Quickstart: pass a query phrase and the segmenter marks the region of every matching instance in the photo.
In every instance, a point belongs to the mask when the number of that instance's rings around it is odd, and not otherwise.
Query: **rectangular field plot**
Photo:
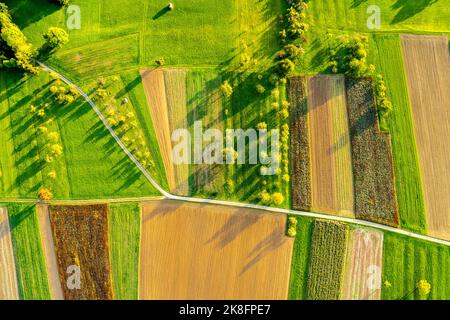
[[[141,72],[143,82],[150,112],[153,122],[165,169],[170,191],[179,195],[188,195],[189,191],[189,166],[185,164],[174,165],[172,154],[174,145],[171,139],[172,134],[175,129],[187,129],[186,74],[184,70],[178,69],[167,69],[165,70],[149,70]]]
[[[351,161],[351,152],[345,94],[345,81],[343,76],[317,76],[309,79],[308,84],[308,105],[310,121],[311,151],[312,186],[312,209],[319,212],[336,213],[348,216],[353,216],[353,179]]]
[[[402,40],[403,52],[413,116],[414,127],[419,155],[424,193],[428,232],[432,236],[450,239],[450,172],[449,167],[450,145],[450,69],[448,43],[447,37],[416,36],[403,35]]]
[[[290,127],[290,138],[291,160],[292,176],[291,180],[292,204],[292,208],[300,210],[311,210],[311,171],[310,148],[309,123],[307,98],[308,92],[306,78],[302,77],[293,77],[289,79],[288,94],[289,100],[291,104]]]
[[[382,298],[386,300],[414,300],[419,299],[438,300],[450,300],[450,249],[448,246],[435,244],[421,240],[390,233],[385,233],[384,238],[383,263],[383,283]],[[426,296],[421,295],[417,289],[417,283],[421,280],[427,280],[431,285],[430,293]],[[387,280],[391,286],[384,285]]]
[[[17,281],[16,269],[10,229],[7,209],[0,207],[0,300],[19,300],[19,295]]]
[[[143,204],[142,229],[140,264],[140,299],[287,299],[293,240],[285,236],[286,215],[271,214],[249,209],[241,209],[211,205],[195,204],[173,201],[151,201]]]
[[[327,221],[316,220],[314,224],[310,257],[308,285],[308,291],[307,298],[311,300],[335,300],[340,299],[343,282],[343,275],[345,262],[348,230],[348,226],[340,223]]]
[[[379,300],[381,296],[381,292],[383,248],[383,233],[364,229],[357,229],[350,232],[347,254],[346,269],[344,278],[344,282],[342,298],[346,300]]]
[[[49,208],[59,270],[59,274],[64,296],[68,300],[97,300],[112,299],[112,291],[109,246],[108,223],[108,207],[104,205],[92,205],[88,206],[53,206]],[[79,274],[80,286],[77,285],[76,278]],[[71,282],[70,276],[74,276]]]
[[[399,221],[394,179],[393,164],[390,140],[389,136],[380,132],[372,85],[372,81],[368,79],[353,79],[347,78],[346,83],[347,104],[350,129],[350,137],[352,149],[352,163],[354,180],[355,214],[357,218],[394,226],[398,226]]]

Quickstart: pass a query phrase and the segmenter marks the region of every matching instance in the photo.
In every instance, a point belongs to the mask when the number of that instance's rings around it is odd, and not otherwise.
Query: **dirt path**
[[[19,296],[15,263],[14,254],[13,250],[7,208],[0,208],[0,300],[18,300]]]
[[[48,209],[48,205],[37,204],[36,208],[37,214],[39,224],[40,234],[46,261],[46,265],[50,288],[51,292],[51,296],[53,300],[64,300],[64,298],[60,280],[58,270],[58,266],[52,232],[49,214]]]
[[[423,182],[427,220],[428,233],[433,236],[450,240],[450,172],[449,168],[450,144],[450,70],[448,43],[447,37],[420,36],[403,35],[401,38],[414,123],[414,127],[419,155],[422,181]]]

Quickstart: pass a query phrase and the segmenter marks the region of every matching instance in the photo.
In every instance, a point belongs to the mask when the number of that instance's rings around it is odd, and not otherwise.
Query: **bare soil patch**
[[[142,204],[143,212],[140,269],[140,299],[286,299],[288,294],[288,286],[291,263],[293,240],[285,236],[286,215],[270,214],[250,209],[240,209],[211,205],[196,204],[174,201],[153,201]]]
[[[441,238],[450,239],[450,171],[449,167],[450,145],[450,70],[448,42],[448,37],[402,35],[401,39],[403,48],[403,54],[408,82],[416,141],[419,155],[422,181],[424,190],[425,204],[427,219],[427,228],[430,235]]]

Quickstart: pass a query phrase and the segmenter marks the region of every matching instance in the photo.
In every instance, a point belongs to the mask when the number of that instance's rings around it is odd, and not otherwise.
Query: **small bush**
[[[44,187],[40,189],[38,193],[38,196],[40,200],[45,200],[43,201],[51,200],[53,198],[53,194],[51,190],[47,188]]]
[[[263,94],[264,93],[266,89],[261,84],[257,84],[259,85],[256,85],[256,92],[260,94]]]

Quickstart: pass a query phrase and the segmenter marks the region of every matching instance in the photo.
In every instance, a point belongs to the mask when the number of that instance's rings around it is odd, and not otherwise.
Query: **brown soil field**
[[[52,300],[63,300],[64,297],[59,276],[58,265],[52,232],[49,213],[47,205],[38,204],[36,208],[39,225],[41,239],[43,247],[45,259],[51,294]]]
[[[141,75],[149,108],[156,134],[168,181],[170,192],[175,191],[177,187],[176,184],[174,168],[172,158],[172,149],[171,134],[167,104],[166,92],[164,74],[163,70],[158,69],[154,70],[141,71]]]
[[[108,217],[108,209],[107,205],[90,205],[88,206],[53,206],[49,207],[50,215],[50,220],[53,232],[53,237],[56,249],[56,253],[60,278],[64,296],[68,300],[103,300],[112,299],[113,295],[111,280],[111,272],[109,252]],[[80,270],[80,275],[81,285],[80,289],[70,289],[67,285],[67,280],[73,273],[68,274],[67,271],[69,266],[78,266]]]
[[[17,278],[14,254],[11,236],[7,208],[0,208],[0,300],[18,300],[19,296]]]
[[[312,189],[312,209],[315,211],[353,217],[353,177],[351,163],[351,152],[345,94],[345,80],[343,76],[316,76],[310,78],[308,82],[308,104],[310,123],[311,149]]]
[[[450,70],[448,42],[448,37],[403,35],[401,38],[412,110],[414,127],[420,162],[420,166],[425,200],[428,233],[433,236],[450,240],[450,171],[449,167],[450,145]]]
[[[140,299],[192,299],[196,300],[225,299],[287,299],[293,240],[285,236],[286,215],[270,214],[255,210],[189,203],[174,201],[153,201],[142,204],[143,210],[140,268]]]
[[[364,229],[356,229],[350,233],[347,255],[346,270],[345,272],[342,299],[347,300],[380,300],[381,296],[381,284],[383,252],[383,232],[371,231]]]
[[[394,170],[390,138],[388,134],[380,132],[374,95],[372,80],[368,78],[358,79],[346,78],[346,90],[347,104],[350,132],[354,190],[355,216],[358,218],[398,227],[399,219],[395,186]]]
[[[288,97],[291,105],[290,116],[290,151],[291,159],[290,159],[292,171],[291,178],[292,205],[293,209],[302,210],[311,210],[311,171],[310,154],[309,123],[307,99],[308,91],[306,78],[302,77],[290,77],[288,87]]]
[[[177,129],[189,129],[187,120],[188,114],[187,110],[186,71],[182,69],[164,69],[164,76],[165,84],[168,115],[170,131],[171,133]],[[189,195],[189,164],[174,164],[174,170],[176,189],[172,192],[178,195],[186,196]],[[172,142],[172,148],[174,145]]]

